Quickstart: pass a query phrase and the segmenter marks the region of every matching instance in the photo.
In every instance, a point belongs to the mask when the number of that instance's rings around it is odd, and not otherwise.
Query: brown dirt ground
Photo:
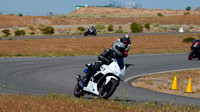
[[[145,76],[137,79],[132,82],[131,84],[136,87],[139,87],[149,89],[155,91],[166,93],[179,95],[191,97],[200,98],[200,76],[200,69],[196,70],[189,70],[181,71],[171,72],[155,74],[149,76]],[[189,79],[190,77],[192,80],[192,93],[185,93]],[[172,84],[173,84],[174,76],[177,76],[177,90],[171,90]]]

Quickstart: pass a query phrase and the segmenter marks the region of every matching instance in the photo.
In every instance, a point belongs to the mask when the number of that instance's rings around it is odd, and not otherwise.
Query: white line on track
[[[138,75],[130,77],[125,79],[124,82],[128,84],[129,81],[133,79],[134,79],[145,76],[156,74],[162,73],[173,72],[179,71],[190,70],[200,69],[200,68],[190,68],[186,69],[181,69],[175,70],[163,71],[159,72],[149,73]]]

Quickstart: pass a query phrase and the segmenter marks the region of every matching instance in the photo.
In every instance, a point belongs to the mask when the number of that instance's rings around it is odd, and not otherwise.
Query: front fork
[[[82,89],[84,87],[83,84],[83,80],[81,76],[82,75],[77,75],[77,81],[80,87],[81,85]]]

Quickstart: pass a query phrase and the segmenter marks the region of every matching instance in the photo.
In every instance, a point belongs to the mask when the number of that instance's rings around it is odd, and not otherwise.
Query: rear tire
[[[84,96],[85,94],[82,87],[77,83],[74,90],[74,96],[79,98]]]
[[[193,50],[189,53],[188,60],[192,60],[194,57],[194,50]]]
[[[109,81],[107,85],[104,84],[100,87],[99,92],[99,97],[102,98],[107,99],[112,96],[112,95],[116,89],[117,85],[118,87],[119,82],[117,80],[113,79],[111,79],[110,82]]]

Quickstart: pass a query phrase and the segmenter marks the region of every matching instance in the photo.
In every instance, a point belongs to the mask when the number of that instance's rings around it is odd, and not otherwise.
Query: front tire
[[[84,36],[87,36],[88,34],[88,32],[86,32],[85,31]]]
[[[93,34],[93,36],[96,36],[97,34],[96,30]]]
[[[84,96],[85,94],[81,86],[77,83],[74,90],[74,96],[79,98]]]
[[[192,60],[194,57],[194,50],[193,50],[189,53],[188,60]]]
[[[106,86],[104,83],[100,88],[99,91],[99,97],[102,98],[107,99],[112,96],[112,95],[116,89],[119,83],[117,80],[113,79],[111,79]]]

